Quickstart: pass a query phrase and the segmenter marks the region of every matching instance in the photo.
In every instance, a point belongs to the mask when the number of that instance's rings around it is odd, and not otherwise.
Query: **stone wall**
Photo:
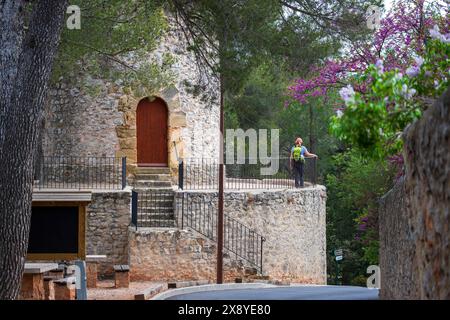
[[[231,192],[225,194],[225,212],[228,216],[237,220],[265,237],[263,260],[263,273],[275,279],[305,283],[326,284],[326,189],[322,186],[294,190]],[[161,232],[154,228],[146,231],[132,232],[130,237],[131,263],[131,271],[134,278],[154,279],[175,277],[179,280],[215,279],[215,251],[214,244],[196,232],[183,230],[178,232]],[[215,215],[217,204],[217,192],[185,192],[205,202],[204,207],[209,208],[209,214]],[[238,274],[242,274],[249,265],[244,261],[232,264],[236,261],[231,254],[229,261],[224,264],[225,276],[231,279]],[[181,207],[180,202],[183,192],[178,192],[176,210],[179,225],[181,226]],[[199,206],[189,206],[185,206],[191,215],[198,215]],[[214,216],[206,219],[214,224]],[[203,223],[207,223],[204,218]]]
[[[200,92],[208,94],[208,99],[192,92],[193,87],[202,77],[198,69],[193,55],[187,49],[187,44],[181,32],[173,27],[162,39],[160,45],[137,65],[142,64],[146,60],[162,64],[162,57],[169,53],[175,61],[171,67],[174,82],[162,89],[154,90],[146,88],[151,94],[142,97],[141,91],[121,85],[121,78],[112,83],[101,79],[93,79],[87,75],[78,75],[79,84],[70,84],[72,79],[62,79],[50,90],[45,117],[46,121],[43,136],[43,154],[49,156],[55,155],[70,156],[108,156],[127,157],[129,173],[133,173],[136,166],[137,156],[136,125],[136,111],[139,101],[144,98],[161,97],[168,107],[168,139],[167,143],[169,166],[175,176],[177,172],[177,161],[174,146],[175,142],[180,157],[200,157],[218,158],[219,126],[218,82],[212,78]]]
[[[147,281],[203,280],[216,280],[216,247],[215,243],[205,238],[196,232],[191,230],[152,228],[140,228],[137,230],[130,228],[130,242],[131,276],[132,281],[142,280]],[[242,277],[248,269],[245,264],[235,260],[226,253],[224,255],[224,280],[228,282],[233,281],[237,277]]]
[[[412,246],[413,233],[410,229],[406,213],[405,198],[405,187],[404,180],[402,177],[396,184],[393,189],[383,196],[380,202],[379,215],[380,254],[379,259],[381,274],[381,281],[380,296],[384,299],[394,299],[398,298],[407,299],[419,299],[417,266],[414,246]]]
[[[413,124],[405,131],[404,138],[405,144],[404,149],[405,169],[404,188],[393,192],[397,197],[388,195],[380,213],[380,236],[383,240],[380,247],[381,267],[381,298],[399,299],[408,298],[433,299],[450,299],[450,243],[449,239],[450,215],[450,88],[435,104],[426,111],[421,119]],[[399,224],[398,232],[393,232],[391,224],[397,220]],[[397,265],[385,266],[389,263],[398,263]],[[417,285],[408,283],[413,279]],[[401,271],[392,272],[393,267]],[[404,198],[403,204],[397,200]]]
[[[99,269],[100,274],[104,276],[113,275],[113,264],[129,264],[129,246],[128,229],[130,225],[131,209],[131,193],[128,188],[122,191],[92,192],[92,201],[87,208],[86,245],[86,255],[107,255],[107,261],[100,264]]]

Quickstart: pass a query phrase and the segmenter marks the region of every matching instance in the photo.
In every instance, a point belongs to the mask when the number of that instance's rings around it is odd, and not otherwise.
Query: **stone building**
[[[148,61],[159,61],[164,54],[170,54],[174,61],[170,69],[174,80],[166,87],[149,95],[136,95],[132,89],[118,85],[121,81],[112,82],[86,77],[84,84],[97,90],[86,90],[86,87],[71,87],[63,78],[50,92],[43,141],[43,155],[127,157],[128,173],[132,176],[140,165],[169,167],[176,176],[178,167],[177,156],[193,158],[218,158],[219,124],[218,83],[211,76],[203,90],[209,94],[208,99],[193,93],[193,85],[204,76],[198,71],[193,54],[188,52],[183,36],[179,31],[171,30],[166,34],[158,48],[147,56]]]
[[[86,255],[107,255],[100,267],[101,276],[111,276],[114,264],[130,264],[132,280],[188,280],[215,279],[217,216],[217,162],[219,155],[219,123],[218,84],[211,77],[205,90],[209,95],[207,99],[193,93],[191,84],[203,76],[197,69],[193,55],[188,52],[183,35],[173,28],[166,35],[157,49],[146,57],[157,61],[166,53],[170,53],[176,62],[171,66],[174,82],[158,91],[142,95],[119,83],[86,77],[86,81],[96,90],[89,90],[83,86],[72,86],[64,78],[50,91],[43,137],[43,157],[38,171],[35,192],[78,192],[82,190],[91,192],[90,201],[86,208]],[[326,283],[326,189],[322,186],[310,184],[305,189],[294,189],[291,180],[278,187],[265,180],[252,179],[231,191],[227,184],[225,200],[225,279],[230,280],[256,271],[278,279],[321,284]],[[179,185],[180,172],[191,187],[186,189]],[[239,182],[239,176],[233,176],[233,183]],[[122,161],[126,156],[126,168]]]

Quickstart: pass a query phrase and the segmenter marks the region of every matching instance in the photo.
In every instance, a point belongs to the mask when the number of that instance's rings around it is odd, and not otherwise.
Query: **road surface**
[[[189,293],[182,294],[166,298],[168,300],[374,300],[378,299],[378,290],[361,287],[347,286],[296,286],[282,286],[270,288],[227,289],[225,290],[213,290]]]

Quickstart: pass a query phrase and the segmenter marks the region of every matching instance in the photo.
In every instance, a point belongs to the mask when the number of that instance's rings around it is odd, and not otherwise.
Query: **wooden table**
[[[58,269],[58,263],[25,263],[24,273],[23,275],[21,289],[21,299],[43,300],[45,299],[44,280],[44,273],[57,269]]]

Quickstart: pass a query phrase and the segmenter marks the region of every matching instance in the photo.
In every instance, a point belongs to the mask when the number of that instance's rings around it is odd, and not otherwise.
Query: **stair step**
[[[160,208],[165,208],[169,207],[173,208],[173,199],[171,198],[165,198],[167,199],[162,199],[158,200],[154,199],[146,201],[145,199],[139,199],[138,203],[138,207],[141,209],[146,209],[157,208],[162,207]]]
[[[167,187],[163,188],[155,188],[137,187],[136,186],[132,188],[134,191],[139,193],[146,194],[155,193],[158,198],[161,197],[173,197],[175,193],[172,187],[168,188]]]
[[[167,167],[138,167],[136,171],[136,174],[170,174],[170,169]]]
[[[173,207],[161,207],[159,208],[149,208],[145,209],[139,208],[139,213],[146,213],[163,212],[173,212]]]
[[[150,187],[148,188],[157,187],[172,187],[172,183],[169,181],[164,181],[146,180],[136,180],[135,185],[138,187]]]
[[[173,186],[167,187],[154,187],[140,186],[134,185],[133,188],[134,191],[139,192],[147,192],[151,191],[162,192],[169,194],[169,193],[174,191],[174,187]]]
[[[138,223],[139,227],[175,227],[176,225],[176,221],[173,219],[138,219]]]
[[[140,213],[138,216],[138,220],[175,220],[175,215],[172,211],[172,213]]]
[[[157,206],[143,204],[139,206],[138,204],[138,209],[144,211],[148,211],[161,210],[165,211],[169,210],[173,210],[173,208],[174,208],[172,204],[167,203],[167,205],[160,205],[160,203],[159,202]]]
[[[135,174],[136,180],[144,180],[163,181],[171,181],[171,175],[169,174],[159,174],[143,173]]]

